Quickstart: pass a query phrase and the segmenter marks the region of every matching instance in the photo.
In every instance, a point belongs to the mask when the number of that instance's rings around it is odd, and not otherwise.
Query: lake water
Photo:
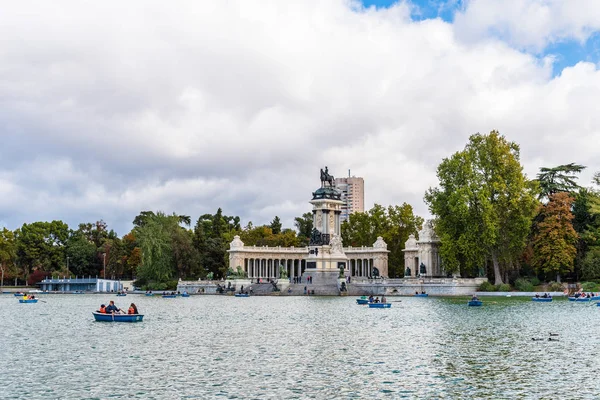
[[[0,399],[23,399],[137,398],[150,399],[188,398],[193,399],[228,398],[251,399],[352,399],[397,398],[428,399],[521,399],[600,398],[600,306],[557,299],[550,303],[533,303],[527,298],[484,298],[483,308],[467,307],[465,298],[390,298],[392,309],[373,309],[356,305],[354,298],[201,296],[171,299],[133,295],[114,297],[99,295],[40,295],[45,303],[19,304],[15,296],[3,294],[0,299]],[[143,323],[95,323],[91,311],[111,299],[125,309],[133,301],[145,316]],[[556,333],[558,341],[548,341],[549,333]]]

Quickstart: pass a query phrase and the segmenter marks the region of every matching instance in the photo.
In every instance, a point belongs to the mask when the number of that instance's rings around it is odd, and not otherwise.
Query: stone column
[[[327,234],[331,233],[330,232],[329,221],[329,214],[330,210],[326,209],[323,209],[322,212],[323,226],[322,233]]]

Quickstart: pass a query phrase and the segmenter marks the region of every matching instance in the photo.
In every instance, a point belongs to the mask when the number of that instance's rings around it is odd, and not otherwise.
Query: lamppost
[[[66,257],[67,259],[67,274],[70,279],[69,266],[69,258],[71,257]]]
[[[106,253],[101,254],[103,255],[103,278],[106,279],[106,267],[105,263]]]

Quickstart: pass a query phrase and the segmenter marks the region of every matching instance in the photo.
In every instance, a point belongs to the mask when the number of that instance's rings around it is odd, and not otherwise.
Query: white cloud
[[[540,52],[549,44],[572,39],[583,43],[595,32],[600,31],[600,8],[597,0],[467,0],[462,12],[456,13],[455,22],[459,37],[470,41],[488,37],[498,37],[515,46]]]
[[[246,0],[223,2],[180,2],[176,7],[159,1],[130,1],[112,9],[103,4],[72,2],[59,8],[45,2],[5,5],[0,20],[0,51],[0,219],[12,227],[38,219],[64,219],[71,225],[102,218],[123,234],[139,211],[153,208],[195,217],[222,207],[226,215],[241,215],[243,222],[268,223],[277,213],[290,228],[294,217],[310,210],[309,195],[318,185],[318,168],[327,165],[336,176],[351,172],[365,178],[367,205],[411,203],[422,216],[428,214],[422,199],[425,190],[436,183],[435,170],[441,159],[464,147],[469,134],[497,129],[520,144],[527,172],[534,175],[538,168],[572,161],[590,166],[591,171],[600,170],[595,143],[600,142],[597,100],[600,89],[600,73],[595,65],[583,62],[553,78],[551,61],[517,51],[503,41],[460,40],[466,29],[438,20],[410,21],[410,7],[404,3],[385,10],[363,9],[356,3],[339,0],[291,2],[274,1],[254,3]]]

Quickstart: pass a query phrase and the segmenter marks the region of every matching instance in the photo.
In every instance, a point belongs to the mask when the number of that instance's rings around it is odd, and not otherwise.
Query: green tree
[[[282,227],[282,225],[279,217],[277,216],[275,216],[275,217],[271,223],[270,226],[271,229],[273,234],[277,235],[277,234],[281,233]]]
[[[300,217],[296,217],[294,220],[294,224],[298,232],[298,237],[300,241],[301,245],[307,246],[309,242],[310,237],[313,227],[313,214],[310,212],[304,214]]]
[[[541,215],[543,219],[538,225],[538,231],[533,240],[533,252],[532,263],[533,267],[540,271],[550,274],[556,274],[558,283],[560,280],[560,275],[573,270],[575,257],[577,252],[576,245],[578,236],[572,225],[573,215],[571,211],[571,207],[574,200],[567,192],[560,192],[550,195],[548,203],[542,207]]]
[[[209,214],[205,214],[199,217],[195,225],[193,238],[192,242],[199,254],[200,266],[199,273],[203,276],[211,272],[215,278],[220,278],[225,276],[227,272],[228,255],[227,253],[228,245],[236,234],[240,232],[240,221],[239,217],[224,216],[220,207],[214,215]]]
[[[4,278],[11,278],[15,277],[17,272],[16,269],[17,247],[16,241],[14,233],[6,228],[3,228],[0,232],[0,275]]]
[[[561,192],[565,192],[572,193],[581,188],[575,181],[579,178],[574,174],[578,174],[586,168],[585,166],[572,163],[569,164],[561,165],[552,168],[544,167],[540,168],[540,172],[537,176],[537,180],[540,188],[539,197],[541,199],[548,199],[553,194]]]
[[[584,257],[581,263],[581,268],[582,278],[587,280],[596,279],[600,279],[600,247],[591,247]]]
[[[476,134],[471,136],[465,149],[442,161],[437,170],[440,187],[430,188],[425,195],[425,200],[432,214],[436,216],[436,232],[442,241],[440,251],[445,269],[448,273],[458,271],[471,273],[491,260],[496,284],[503,284],[503,273],[512,268],[524,249],[537,202],[535,198],[535,185],[527,181],[519,161],[519,147],[516,143],[508,141],[495,130],[487,135]]]
[[[69,229],[67,225],[61,221],[54,221],[50,222],[36,222],[29,224],[25,224],[18,230],[16,235],[17,245],[17,260],[26,278],[34,269],[49,272],[58,271],[66,269],[65,244],[69,236]]]
[[[168,216],[161,212],[155,214],[144,218],[143,222],[134,229],[135,234],[141,250],[142,258],[142,263],[138,268],[138,279],[148,282],[154,282],[163,283],[169,281],[175,275],[171,237],[171,233],[174,228],[179,226],[177,217]]]
[[[96,276],[101,269],[102,265],[98,263],[97,248],[93,242],[88,239],[82,232],[78,230],[72,233],[66,243],[66,255],[69,259],[69,272],[77,276],[83,276],[87,275]]]

